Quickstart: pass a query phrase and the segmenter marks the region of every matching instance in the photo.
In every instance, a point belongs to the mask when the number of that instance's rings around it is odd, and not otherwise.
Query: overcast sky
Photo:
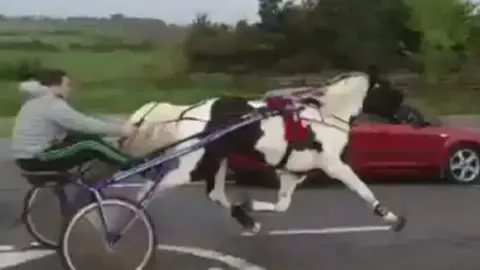
[[[168,22],[183,23],[190,23],[198,12],[208,12],[211,19],[229,23],[235,22],[240,19],[257,20],[257,0],[0,0],[0,13],[7,15],[43,15],[59,17],[88,15],[89,16],[107,16],[113,13],[122,13],[129,16],[144,17],[152,17],[164,19]]]

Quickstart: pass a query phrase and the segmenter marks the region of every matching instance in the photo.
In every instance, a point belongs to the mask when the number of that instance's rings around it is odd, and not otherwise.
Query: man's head
[[[60,69],[46,69],[39,75],[38,80],[40,84],[51,89],[54,94],[62,96],[64,98],[68,98],[71,90],[71,82],[69,77],[67,73]]]

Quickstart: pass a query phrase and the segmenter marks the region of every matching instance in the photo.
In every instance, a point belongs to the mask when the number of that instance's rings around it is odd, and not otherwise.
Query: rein
[[[344,128],[334,124],[327,122],[325,118],[322,116],[320,117],[323,119],[319,120],[305,117],[300,117],[299,119],[309,122],[311,122],[334,128],[340,131],[347,133],[349,133],[349,128]],[[339,117],[334,115],[332,115],[332,118],[340,122],[349,126],[350,128],[350,123]]]
[[[335,115],[331,115],[331,117],[339,122],[348,126],[348,128],[344,128],[334,124],[327,122],[327,120],[321,113],[318,107],[313,105],[305,104],[301,105],[317,109],[320,115],[321,120],[305,117],[299,117],[298,119],[319,124],[336,129],[343,132],[347,133],[349,132],[350,122],[343,119]],[[206,120],[193,117],[184,116],[187,112],[205,103],[203,101],[188,107],[180,113],[179,117],[174,119],[163,121],[158,121],[154,123],[162,124],[175,123],[179,124],[180,122],[185,120],[190,121],[209,122]],[[144,113],[142,117],[137,121],[133,125],[137,128],[137,132],[130,138],[127,137],[123,137],[118,140],[118,144],[122,147],[124,147],[126,141],[131,140],[136,137],[139,127],[144,123],[146,119],[160,104],[158,101],[157,103]]]
[[[319,120],[307,117],[299,117],[300,120],[302,120],[319,124],[329,127],[331,127],[340,131],[347,133],[349,133],[350,127],[350,122],[345,120],[342,118],[338,116],[332,114],[331,117],[339,122],[348,126],[348,128],[344,128],[334,124],[327,122],[327,118],[323,116],[318,106],[303,104],[305,106],[312,108],[317,109],[320,115],[321,120]]]
[[[133,125],[137,130],[132,137],[128,138],[129,137],[123,137],[118,140],[118,144],[123,148],[125,145],[125,141],[130,141],[135,138],[138,133],[138,130],[143,123],[144,123],[146,119],[160,104],[159,102],[156,102],[156,104],[146,111],[140,119],[134,123],[133,124]],[[190,110],[194,108],[203,104],[203,102],[199,102],[199,103],[193,105],[181,112],[179,117],[174,119],[163,121],[158,121],[154,123],[164,124],[173,123],[178,123],[183,120],[198,121],[202,122],[206,122],[208,121],[202,119],[191,117],[184,117],[183,115]]]

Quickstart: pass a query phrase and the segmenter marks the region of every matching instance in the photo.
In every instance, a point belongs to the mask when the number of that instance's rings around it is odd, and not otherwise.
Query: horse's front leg
[[[401,230],[405,226],[406,220],[404,217],[396,215],[385,207],[381,205],[371,190],[367,186],[353,171],[350,167],[337,158],[333,158],[329,156],[323,156],[322,161],[321,159],[322,168],[331,178],[341,180],[348,188],[356,193],[373,208],[374,214],[379,216],[387,223],[391,225],[392,230],[397,231]]]
[[[222,159],[217,165],[215,161],[209,163],[213,166],[208,169],[209,173],[206,177],[207,187],[207,193],[210,200],[221,205],[226,209],[229,210],[233,218],[242,226],[245,233],[253,235],[258,233],[261,228],[261,224],[254,219],[250,214],[250,209],[247,202],[242,202],[238,204],[232,204],[228,198],[225,191],[225,182],[228,168],[227,159]],[[216,171],[216,173],[212,174],[210,173]],[[218,170],[214,170],[216,166]]]

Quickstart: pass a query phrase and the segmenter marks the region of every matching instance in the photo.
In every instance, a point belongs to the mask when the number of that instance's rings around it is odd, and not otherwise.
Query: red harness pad
[[[302,120],[298,117],[296,112],[287,112],[282,114],[284,125],[284,137],[286,141],[290,143],[294,142],[303,141],[308,139],[308,135],[307,128],[303,125]],[[262,168],[266,165],[262,162],[253,158],[234,153],[229,153],[228,158],[228,162],[235,167]],[[289,99],[281,97],[271,97],[266,99],[267,107],[268,109],[273,110],[285,111],[290,108],[294,106],[294,103]]]
[[[308,138],[308,133],[306,127],[298,116],[296,112],[291,112],[287,113],[283,113],[282,116],[284,124],[284,136],[285,140],[289,142],[293,142],[305,140]],[[278,110],[282,111],[294,106],[293,100],[287,98],[281,97],[270,97],[266,99],[267,107],[272,110]]]

